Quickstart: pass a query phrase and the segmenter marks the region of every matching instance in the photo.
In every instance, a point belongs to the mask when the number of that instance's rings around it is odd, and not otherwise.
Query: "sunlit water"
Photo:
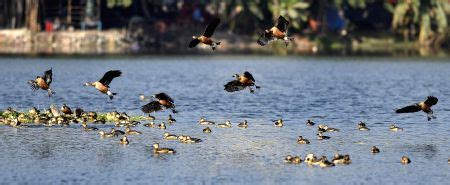
[[[0,175],[1,183],[59,184],[66,183],[74,184],[177,183],[199,184],[246,183],[326,184],[330,183],[347,184],[399,184],[403,183],[424,184],[445,184],[450,179],[450,164],[446,163],[450,155],[449,125],[450,105],[450,64],[444,60],[377,58],[227,57],[185,57],[167,58],[150,57],[131,59],[126,58],[108,59],[1,59],[0,109],[11,106],[19,110],[25,110],[32,106],[43,108],[50,105],[66,103],[71,106],[103,112],[115,110],[128,112],[133,115],[143,115],[139,108],[144,104],[137,96],[142,93],[148,95],[163,91],[174,97],[179,113],[174,116],[178,122],[168,126],[167,131],[174,134],[184,134],[203,139],[203,143],[187,144],[162,139],[163,130],[146,128],[141,125],[134,128],[145,133],[137,136],[130,136],[130,144],[126,146],[120,145],[118,138],[101,139],[96,132],[83,132],[77,124],[66,127],[34,127],[18,129],[0,125]],[[292,154],[304,156],[311,152],[319,156],[326,155],[330,159],[334,153],[350,154],[352,161],[350,165],[323,169],[302,164],[298,165],[283,164],[284,155]],[[429,95],[440,97],[439,102],[434,108],[437,119],[427,123],[425,113],[397,115],[393,109],[422,100]],[[236,73],[241,73],[246,70],[252,72],[261,89],[252,94],[247,91],[228,93],[223,90],[223,86]],[[92,88],[82,86],[85,82],[98,80],[106,71],[119,68],[124,74],[111,82],[111,89],[119,94],[112,101]],[[25,82],[51,67],[54,73],[53,90],[57,92],[50,100],[43,91],[32,92]],[[242,129],[235,126],[229,129],[212,127],[213,132],[209,134],[202,133],[203,127],[195,123],[202,116],[217,122],[230,120],[234,123],[248,119],[249,129]],[[327,134],[332,139],[324,141],[316,140],[316,127],[308,127],[304,124],[307,119],[339,128],[341,132]],[[177,151],[176,155],[153,156],[150,145],[158,141],[162,147],[172,147]],[[296,145],[296,139],[300,134],[312,141],[310,145]],[[371,130],[366,132],[356,130],[356,123],[364,120]],[[282,118],[286,121],[283,128],[275,128],[270,120]],[[388,128],[393,122],[404,128],[403,132],[392,133]],[[404,166],[399,162],[402,155],[410,156],[412,163]],[[168,111],[156,114],[158,122],[167,118]],[[374,155],[369,150],[374,145],[379,146],[381,153]],[[102,129],[109,130],[112,124],[96,125]]]

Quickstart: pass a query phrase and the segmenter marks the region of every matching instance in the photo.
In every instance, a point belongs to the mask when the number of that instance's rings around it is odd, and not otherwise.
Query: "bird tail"
[[[114,93],[110,91],[107,91],[107,95],[109,96],[110,100],[113,100],[115,94],[116,96],[117,94],[118,93]]]

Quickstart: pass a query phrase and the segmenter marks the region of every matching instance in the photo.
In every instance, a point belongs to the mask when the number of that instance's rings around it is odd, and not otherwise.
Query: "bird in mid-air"
[[[436,118],[433,114],[433,110],[431,108],[432,106],[437,104],[438,100],[439,99],[433,96],[428,96],[428,98],[424,101],[411,105],[395,110],[396,113],[410,113],[422,111],[426,113],[428,121],[429,121]]]
[[[110,92],[109,85],[114,78],[121,76],[122,72],[119,70],[111,70],[107,72],[106,72],[103,77],[99,80],[95,82],[89,82],[85,83],[85,86],[92,86],[94,87],[102,93],[105,94],[107,94],[112,101],[113,98],[117,93]]]
[[[216,42],[213,40],[211,38],[215,30],[219,24],[220,23],[220,19],[218,18],[214,18],[207,26],[205,31],[202,36],[196,37],[198,36],[193,36],[193,38],[190,42],[189,44],[189,48],[192,48],[196,46],[200,43],[202,43],[211,46],[212,50],[215,50],[218,45],[220,45],[220,42]]]
[[[157,100],[152,101],[145,105],[141,107],[141,109],[144,113],[151,114],[149,113],[160,111],[164,109],[171,109],[173,113],[177,113],[177,111],[175,109],[175,105],[173,99],[165,93],[158,93],[151,96]]]
[[[254,91],[252,88],[253,86],[258,89],[261,87],[255,85],[255,80],[252,75],[252,74],[247,71],[245,71],[243,75],[236,74],[232,76],[237,79],[231,81],[224,85],[225,88],[223,89],[226,90],[228,92],[233,92],[242,90],[248,87],[251,93],[255,92]]]
[[[51,97],[54,92],[50,89],[50,85],[52,82],[52,68],[46,71],[45,71],[43,76],[37,76],[35,80],[30,80],[27,82],[30,86],[33,91],[35,91],[39,89],[42,89],[47,91],[49,97]]]
[[[260,36],[257,42],[259,45],[264,46],[275,40],[283,40],[286,46],[288,46],[289,42],[295,39],[292,37],[288,37],[287,33],[289,22],[283,16],[279,16],[277,25],[274,26],[269,29],[266,29]]]

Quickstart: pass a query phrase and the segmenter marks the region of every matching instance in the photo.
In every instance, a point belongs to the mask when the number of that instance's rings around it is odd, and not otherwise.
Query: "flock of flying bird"
[[[275,40],[283,40],[287,46],[293,38],[287,36],[287,28],[289,23],[284,17],[279,16],[277,25],[265,30],[260,36],[257,43],[263,46]],[[151,120],[156,119],[149,114],[159,111],[170,109],[172,113],[176,113],[174,100],[164,92],[152,95],[154,99],[141,107],[141,110],[148,115]],[[242,74],[237,74],[233,75],[234,80],[229,82],[224,85],[224,90],[228,92],[240,91],[248,88],[251,93],[255,92],[253,88],[259,89],[260,87],[255,84],[255,80],[250,72],[246,71]],[[88,82],[83,85],[87,86],[91,86],[95,88],[100,92],[108,96],[112,101],[116,93],[110,90],[110,84],[114,78],[121,76],[122,72],[118,70],[112,70],[105,73],[100,80],[93,82]],[[199,37],[194,36],[189,45],[190,49],[201,43],[208,45],[214,50],[221,44],[211,39],[214,32],[221,20],[216,18],[211,21],[207,26],[205,32]],[[409,113],[422,111],[426,113],[428,121],[436,117],[433,114],[431,107],[437,104],[438,100],[436,97],[430,96],[424,101],[395,110],[396,113]],[[52,69],[48,69],[43,76],[38,76],[33,80],[27,81],[33,91],[40,89],[47,91],[49,97],[56,93],[51,90],[52,76]],[[321,159],[317,159],[312,153],[303,160],[310,164],[316,164],[323,167],[330,166],[337,164],[346,164],[350,163],[350,155],[343,156],[339,155],[334,156],[333,162],[329,162],[324,155]],[[177,139],[183,142],[199,142],[202,140],[185,136],[175,136],[165,132],[164,139]],[[140,133],[131,130],[128,126],[125,132],[118,130],[113,130],[110,132],[99,131],[100,135],[108,137],[115,136],[127,133]],[[325,132],[331,132],[339,130],[323,125],[318,125],[318,139],[330,139],[321,133]],[[171,153],[176,152],[169,148],[160,148],[158,143],[153,144],[154,154]],[[303,161],[299,156],[289,156],[285,157],[285,162],[292,163],[299,163]],[[201,118],[198,124],[205,125],[212,125],[214,122]],[[299,136],[297,143],[302,144],[310,144],[309,140]],[[369,130],[362,121],[358,125],[358,130]],[[228,128],[232,126],[230,121],[222,124],[218,124],[219,127]],[[274,121],[275,126],[282,127],[283,123],[282,118]],[[247,120],[237,126],[244,128],[248,127]],[[121,144],[129,144],[126,136],[121,139]],[[401,128],[391,125],[390,129],[394,131],[402,130]],[[406,164],[410,161],[405,155],[401,161]],[[378,154],[379,149],[374,146],[371,151]],[[152,121],[151,123],[144,125],[150,127],[156,127]],[[207,133],[211,132],[211,128],[207,127],[203,131]],[[310,126],[315,124],[309,120],[305,123]],[[165,129],[164,122],[157,127]],[[175,120],[169,114],[169,122]],[[84,119],[83,128],[88,129],[86,125]],[[126,116],[117,113],[113,116]]]

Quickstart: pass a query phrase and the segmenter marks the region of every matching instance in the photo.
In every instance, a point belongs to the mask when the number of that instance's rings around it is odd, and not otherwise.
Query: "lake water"
[[[96,132],[84,132],[77,123],[67,127],[46,127],[14,128],[0,125],[0,184],[181,184],[228,184],[233,183],[266,184],[444,184],[449,182],[450,166],[447,162],[450,156],[449,118],[450,114],[450,63],[447,59],[363,58],[299,57],[228,57],[224,56],[180,57],[105,58],[101,59],[87,58],[74,59],[56,58],[35,59],[31,58],[1,58],[0,109],[10,106],[23,111],[33,106],[43,108],[53,104],[65,103],[72,107],[104,112],[113,110],[124,111],[132,115],[143,115],[139,108],[146,103],[139,100],[138,95],[142,93],[148,95],[164,91],[173,97],[179,113],[174,116],[178,122],[168,126],[167,131],[174,134],[183,134],[200,138],[205,142],[194,144],[183,144],[176,141],[166,141],[162,139],[163,130],[149,128],[139,125],[133,129],[143,131],[142,135],[130,136],[130,144],[126,146],[120,145],[118,137],[101,139]],[[284,156],[290,154],[304,156],[309,153],[330,158],[336,152],[350,155],[352,160],[350,165],[329,168],[311,167],[303,163],[299,165],[290,165],[283,163]],[[441,99],[434,109],[437,119],[428,122],[424,113],[397,115],[393,109],[423,100],[429,95],[433,95]],[[229,94],[223,90],[223,86],[236,73],[247,71],[251,71],[261,89],[251,95],[247,90]],[[112,101],[92,88],[82,86],[85,82],[98,80],[106,71],[119,68],[124,74],[111,82],[111,89],[119,94]],[[44,91],[32,92],[26,82],[53,66],[54,79],[52,86],[56,94],[50,100]],[[316,127],[307,127],[304,122],[308,119],[338,128],[340,132],[326,134],[332,139],[322,141],[316,140]],[[201,116],[217,122],[231,120],[234,125],[229,129],[212,127],[212,133],[205,134],[197,123]],[[174,155],[153,156],[150,145],[158,141],[162,147],[172,147],[178,152]],[[300,134],[311,141],[311,145],[298,145],[295,140]],[[366,132],[356,130],[356,123],[363,120],[371,130]],[[283,117],[286,125],[282,128],[275,128],[271,120]],[[392,122],[403,128],[403,132],[391,132],[388,128]],[[236,127],[236,122],[248,120],[250,128],[244,129]],[[399,161],[404,154],[413,161],[408,165],[402,165]],[[158,121],[166,120],[169,111],[156,113]],[[380,148],[381,153],[374,155],[370,152],[373,144]],[[102,129],[109,130],[112,124],[96,125]]]

